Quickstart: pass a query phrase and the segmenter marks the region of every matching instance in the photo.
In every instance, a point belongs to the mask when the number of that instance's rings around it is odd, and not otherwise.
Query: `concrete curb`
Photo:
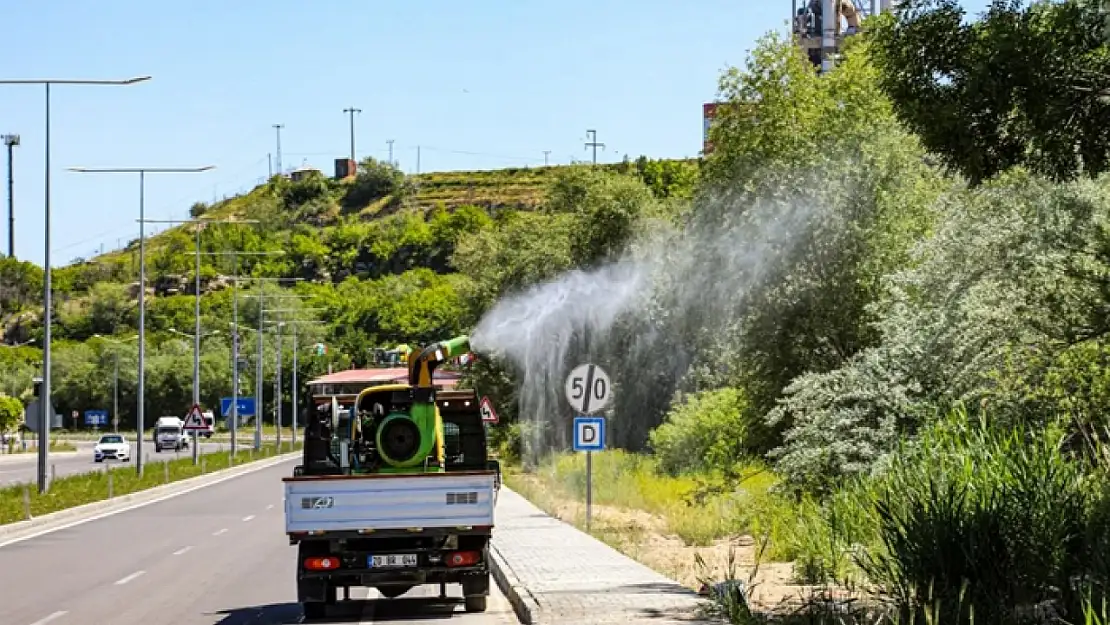
[[[539,620],[541,609],[537,600],[514,572],[510,563],[497,547],[496,540],[497,527],[495,519],[494,535],[490,547],[490,569],[495,582],[501,591],[509,601],[519,621],[525,625],[543,625]],[[500,488],[506,490],[512,490],[502,483]]]
[[[509,601],[519,621],[525,625],[542,625],[541,621],[537,620],[540,613],[540,606],[535,598],[514,573],[511,566],[497,548],[494,540],[490,552],[491,556],[490,565],[491,572],[496,584]]]
[[[298,451],[251,462],[120,496],[74,507],[22,521],[0,525],[0,547],[28,538],[164,500],[279,464],[300,456],[302,452]]]

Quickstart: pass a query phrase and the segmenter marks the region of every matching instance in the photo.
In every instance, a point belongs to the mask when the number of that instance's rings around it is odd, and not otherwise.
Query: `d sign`
[[[601,451],[605,449],[605,419],[600,417],[575,417],[574,422],[574,436],[573,447],[575,451]]]

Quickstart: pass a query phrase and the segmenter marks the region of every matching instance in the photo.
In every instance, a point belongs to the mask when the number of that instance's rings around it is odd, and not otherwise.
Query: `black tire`
[[[471,596],[465,597],[464,602],[466,612],[470,613],[475,612],[485,612],[487,608],[487,595],[477,595],[475,596]]]
[[[413,588],[412,584],[407,586],[387,586],[377,587],[378,592],[384,597],[388,599],[393,599],[401,596]]]
[[[302,606],[304,617],[306,621],[313,620],[320,620],[327,617],[327,604],[323,602],[304,602]]]

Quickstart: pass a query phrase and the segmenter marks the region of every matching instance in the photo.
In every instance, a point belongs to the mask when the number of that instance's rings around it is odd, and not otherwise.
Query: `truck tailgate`
[[[404,475],[392,474],[284,477],[286,533],[476,526],[493,526],[496,472],[475,471],[469,472],[421,474]]]

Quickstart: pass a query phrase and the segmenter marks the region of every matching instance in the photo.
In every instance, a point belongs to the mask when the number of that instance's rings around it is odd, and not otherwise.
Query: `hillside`
[[[295,324],[302,347],[324,342],[329,347],[325,356],[303,350],[297,366],[301,381],[327,370],[369,363],[374,347],[436,340],[468,330],[495,294],[565,265],[541,250],[566,232],[567,196],[582,199],[593,189],[632,188],[643,203],[692,194],[698,171],[697,162],[643,159],[595,168],[588,165],[470,172],[441,172],[410,176],[370,158],[362,163],[359,176],[340,181],[315,173],[297,181],[277,176],[248,192],[212,205],[194,203],[191,214],[215,220],[254,220],[258,224],[213,223],[201,232],[204,404],[230,393],[230,328],[233,320],[232,275],[241,275],[238,315],[243,341],[240,352],[245,379],[253,380],[257,360],[260,293],[267,299],[265,321],[285,320],[284,375],[292,367],[288,335]],[[119,355],[121,416],[125,423],[133,417],[135,335],[138,325],[138,240],[121,249],[54,270],[54,384],[56,407],[63,413],[111,404],[115,358]],[[147,395],[151,412],[177,413],[189,401],[192,346],[186,335],[194,330],[195,235],[191,225],[180,225],[147,238]],[[0,374],[0,392],[25,398],[30,391],[30,379],[40,357],[42,270],[29,263],[0,259],[0,330],[9,349],[0,351],[7,370]],[[522,226],[541,248],[533,258],[488,262],[483,253],[524,253],[519,230]],[[279,337],[267,326],[262,363],[268,380],[276,369],[273,354]],[[237,268],[232,265],[231,250],[241,251]],[[532,266],[512,269],[520,261]]]

